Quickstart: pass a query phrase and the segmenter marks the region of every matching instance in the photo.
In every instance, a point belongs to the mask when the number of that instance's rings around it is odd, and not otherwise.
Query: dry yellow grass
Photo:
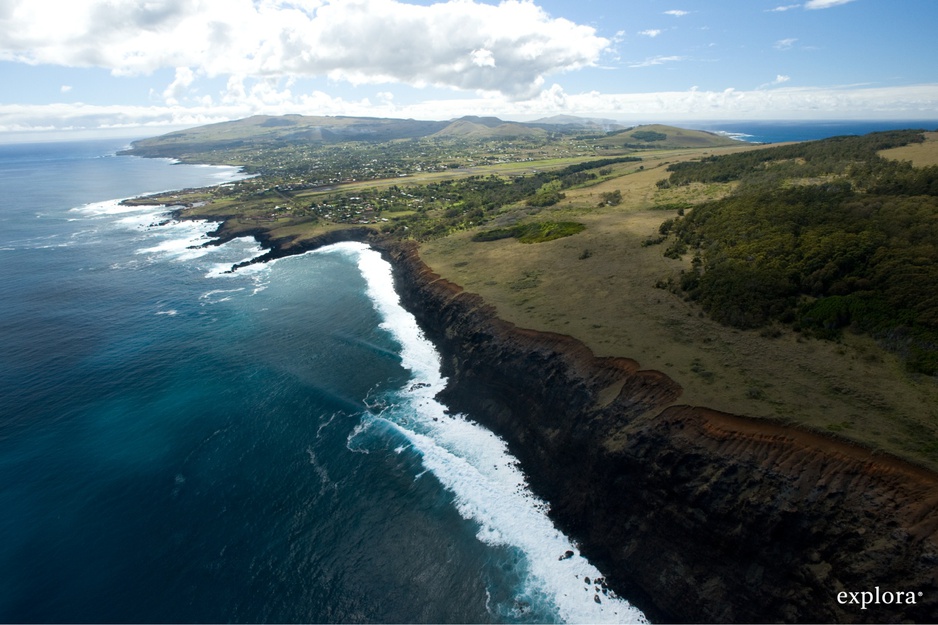
[[[729,191],[726,185],[700,185],[680,189],[658,190],[654,183],[667,175],[659,163],[693,157],[694,151],[659,154],[645,162],[643,171],[632,163],[615,166],[621,177],[568,193],[565,202],[532,215],[531,209],[517,208],[506,211],[498,220],[533,219],[576,220],[588,228],[575,236],[529,246],[510,239],[481,243],[471,241],[471,233],[460,233],[421,245],[421,255],[434,270],[494,305],[501,317],[523,327],[569,334],[585,342],[597,355],[632,357],[644,367],[665,372],[685,388],[677,403],[706,406],[737,414],[782,419],[840,435],[938,469],[935,425],[938,421],[938,384],[933,378],[914,378],[905,373],[898,359],[864,336],[846,336],[842,344],[806,339],[784,328],[775,339],[759,331],[742,331],[722,326],[705,317],[697,306],[664,289],[654,287],[657,281],[676,276],[690,261],[664,259],[662,245],[642,247],[640,242],[658,234],[658,225],[675,212],[654,210],[654,206],[677,201],[697,202]],[[624,203],[615,207],[597,207],[600,192],[620,189]]]
[[[925,142],[918,144],[912,144],[879,152],[880,155],[886,158],[902,161],[910,161],[914,166],[919,167],[933,166],[938,165],[938,132],[927,132],[925,135]]]

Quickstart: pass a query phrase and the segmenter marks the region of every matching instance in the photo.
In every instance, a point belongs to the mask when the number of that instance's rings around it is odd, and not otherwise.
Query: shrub
[[[577,234],[585,229],[585,225],[577,222],[563,222],[546,221],[526,224],[520,224],[512,227],[476,232],[471,239],[476,242],[485,242],[514,237],[522,243],[537,243],[549,241]]]

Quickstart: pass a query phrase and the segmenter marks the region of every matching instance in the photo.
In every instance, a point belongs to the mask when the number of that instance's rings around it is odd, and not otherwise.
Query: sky
[[[504,119],[527,120],[562,114],[615,120],[623,123],[761,120],[938,120],[938,0],[298,0],[0,0],[0,139],[99,133],[156,134],[177,128],[264,114],[346,115],[444,120],[467,115],[494,115]]]

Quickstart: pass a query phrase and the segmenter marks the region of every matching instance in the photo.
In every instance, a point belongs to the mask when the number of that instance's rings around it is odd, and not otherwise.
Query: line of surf
[[[477,523],[479,539],[489,544],[509,547],[522,551],[527,561],[527,576],[522,594],[528,599],[542,600],[552,604],[561,619],[568,622],[646,622],[642,612],[610,591],[602,582],[602,574],[580,554],[575,544],[554,527],[548,516],[548,505],[532,494],[517,460],[508,452],[507,444],[493,433],[463,416],[450,414],[434,397],[445,387],[446,379],[441,375],[440,357],[435,347],[424,335],[412,314],[404,309],[394,288],[390,264],[376,251],[361,243],[346,242],[322,248],[319,253],[339,252],[355,257],[367,285],[367,293],[382,320],[381,326],[401,345],[402,365],[412,373],[409,386],[397,392],[387,407],[376,416],[366,415],[353,437],[376,421],[389,424],[407,439],[420,456],[424,465],[454,496],[457,509],[462,516]]]
[[[95,221],[104,220],[119,228],[138,233],[142,246],[137,249],[137,255],[181,261],[191,261],[209,255],[229,256],[237,254],[235,258],[210,265],[207,277],[219,277],[226,273],[234,263],[252,260],[265,252],[253,237],[240,237],[219,245],[212,244],[217,238],[211,235],[219,227],[216,222],[202,219],[190,220],[173,219],[172,205],[131,205],[123,204],[124,199],[119,198],[90,203],[71,209],[71,213],[81,215],[83,219]]]

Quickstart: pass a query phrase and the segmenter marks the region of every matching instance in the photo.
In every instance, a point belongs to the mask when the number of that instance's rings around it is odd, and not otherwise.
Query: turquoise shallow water
[[[223,270],[261,252],[251,239],[203,248],[212,224],[169,222],[163,210],[120,207],[116,199],[148,192],[221,182],[236,174],[232,169],[187,166],[112,155],[121,145],[105,142],[0,146],[0,290],[0,510],[0,621],[466,622],[627,621],[642,617],[622,599],[598,593],[582,579],[601,574],[581,557],[558,558],[574,546],[547,521],[546,506],[528,493],[522,473],[499,439],[433,400],[444,384],[435,351],[395,299],[388,266],[376,253],[358,244],[345,244],[229,274]]]
[[[236,176],[235,170],[114,156],[121,144],[103,141],[32,145],[0,145],[0,544],[0,622],[465,622],[634,621],[643,617],[626,602],[583,583],[602,574],[581,557],[559,558],[574,545],[548,523],[545,504],[529,494],[520,469],[502,442],[464,416],[451,414],[433,398],[444,385],[436,353],[395,298],[387,264],[360,244],[345,244],[228,274],[224,270],[261,252],[252,239],[203,248],[212,224],[167,222],[165,209],[120,207],[118,199],[150,192],[219,183]],[[754,141],[799,140],[901,127],[907,123],[717,124],[710,128]]]

